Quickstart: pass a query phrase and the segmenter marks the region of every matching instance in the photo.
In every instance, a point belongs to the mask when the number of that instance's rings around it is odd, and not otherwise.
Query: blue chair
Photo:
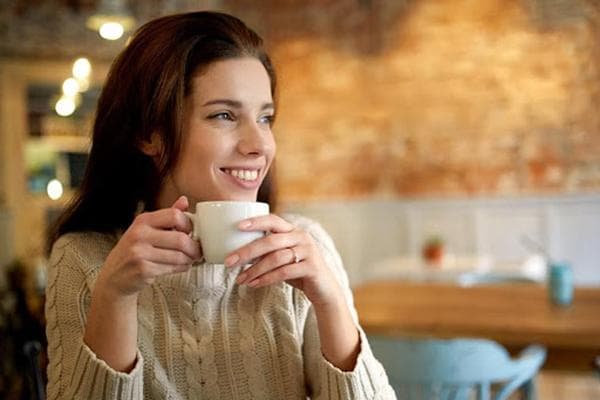
[[[432,339],[405,339],[370,336],[369,341],[374,354],[385,368],[391,383],[399,399],[445,400],[450,399],[457,400],[472,399],[475,392],[478,400],[490,399],[501,400],[507,399],[515,390],[522,389],[527,400],[532,400],[536,398],[534,378],[546,358],[546,349],[540,346],[534,345],[527,347],[516,359],[512,359],[504,348],[492,340],[476,339],[454,339],[450,340]]]

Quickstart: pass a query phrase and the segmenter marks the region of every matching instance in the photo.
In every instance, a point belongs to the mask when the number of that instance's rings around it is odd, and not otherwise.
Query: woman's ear
[[[140,150],[145,154],[150,157],[155,158],[159,156],[162,152],[163,148],[162,141],[160,135],[156,132],[152,133],[149,141],[147,140],[142,141],[140,145]]]

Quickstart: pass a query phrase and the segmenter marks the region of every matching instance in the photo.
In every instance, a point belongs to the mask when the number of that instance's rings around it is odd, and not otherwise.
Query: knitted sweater
[[[305,218],[286,216],[288,220],[309,232],[317,243],[326,262],[339,280],[360,333],[361,347],[354,371],[343,372],[328,362],[321,353],[316,318],[310,303],[302,292],[284,283],[254,289],[234,282],[242,267],[227,269],[222,265],[199,264],[182,273],[163,276],[140,292],[138,303],[138,347],[136,363],[130,373],[117,372],[96,356],[83,341],[84,328],[90,303],[90,293],[102,264],[118,239],[118,234],[104,234],[92,232],[66,234],[55,243],[49,263],[46,310],[49,364],[47,394],[49,399],[291,399],[395,399],[384,370],[372,354],[364,333],[358,325],[346,274],[332,240],[318,224]]]

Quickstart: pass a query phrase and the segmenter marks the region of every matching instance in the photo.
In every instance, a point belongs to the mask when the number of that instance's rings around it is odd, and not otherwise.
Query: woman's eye
[[[274,116],[272,115],[266,115],[268,116],[264,116],[259,119],[259,123],[270,125],[272,125],[274,120]]]
[[[220,113],[213,114],[209,116],[209,119],[224,120],[233,121],[234,119],[233,115],[231,113],[227,112],[218,112]]]

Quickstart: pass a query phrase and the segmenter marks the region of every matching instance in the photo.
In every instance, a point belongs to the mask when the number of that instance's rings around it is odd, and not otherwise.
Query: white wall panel
[[[361,272],[361,277],[368,273],[369,267],[379,261],[401,254],[406,254],[409,250],[409,240],[410,234],[408,230],[408,223],[405,209],[397,203],[393,202],[374,202],[372,203],[363,203],[356,207],[357,215],[361,215],[363,221],[362,225],[364,230],[358,234],[364,239],[358,241],[355,245],[362,249],[362,253],[357,259],[352,261],[358,263],[357,269]]]
[[[411,254],[419,254],[424,243],[432,236],[440,236],[445,242],[447,251],[458,254],[472,254],[476,251],[475,230],[474,217],[473,212],[462,207],[451,207],[451,209],[442,207],[423,207],[413,206],[414,213],[418,215],[418,223],[415,232],[415,239]]]
[[[576,281],[600,285],[600,206],[587,205],[580,206],[570,205],[564,206],[558,210],[559,229],[556,233],[557,239],[557,245],[553,255],[556,259],[569,261],[573,267]]]
[[[509,262],[518,262],[532,252],[523,245],[523,237],[528,237],[546,248],[544,216],[542,212],[530,206],[512,207],[507,206],[502,208],[496,206],[489,209],[483,209],[478,218],[479,249],[479,253],[491,255],[494,259]]]
[[[484,199],[401,201],[314,202],[289,205],[289,211],[306,215],[319,221],[333,237],[343,258],[352,283],[359,283],[363,277],[368,276],[369,267],[387,258],[398,256],[418,257],[422,243],[429,235],[438,234],[448,242],[449,251],[458,255],[491,255],[497,264],[519,262],[533,253],[523,245],[521,238],[526,235],[544,247],[555,258],[568,260],[574,267],[576,283],[580,285],[600,285],[600,194],[579,196],[561,196],[537,198]]]

